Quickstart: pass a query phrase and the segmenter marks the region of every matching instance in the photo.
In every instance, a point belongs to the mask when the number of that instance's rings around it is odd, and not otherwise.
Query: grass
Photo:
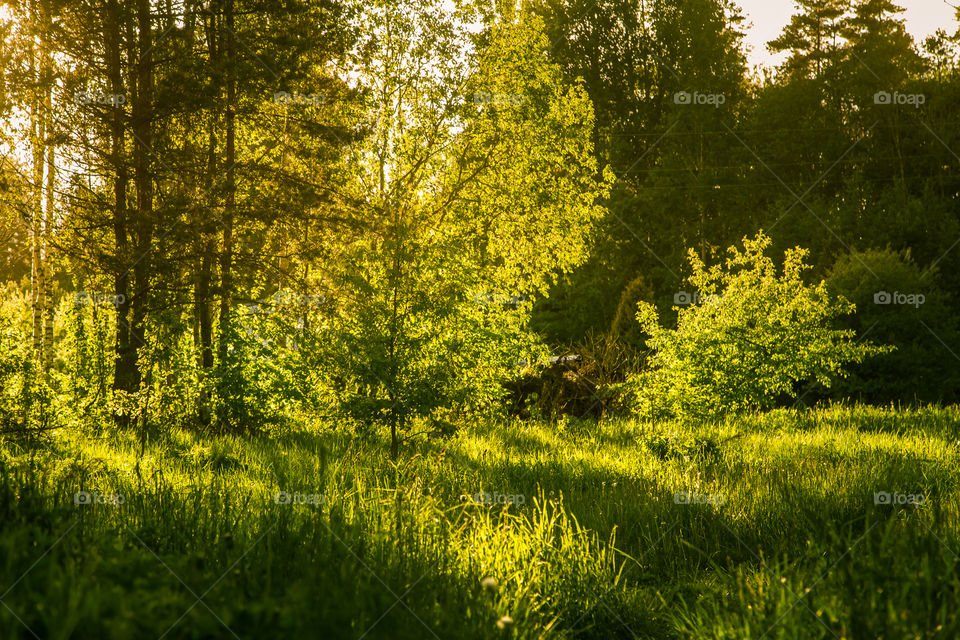
[[[907,411],[836,407],[812,412],[779,411],[702,425],[567,421],[556,425],[516,422],[467,425],[452,439],[411,443],[398,464],[390,463],[383,440],[359,441],[322,424],[262,439],[204,438],[173,430],[141,446],[131,434],[57,432],[40,448],[0,442],[0,638],[793,638],[960,638],[960,500],[960,410],[954,408]],[[875,504],[875,492],[925,495],[924,504]],[[123,496],[123,504],[74,504],[78,491]],[[512,496],[506,504],[476,504],[477,492]],[[301,504],[278,502],[277,493],[297,494]]]

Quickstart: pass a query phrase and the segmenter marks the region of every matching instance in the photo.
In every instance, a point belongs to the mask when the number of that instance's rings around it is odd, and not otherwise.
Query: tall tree
[[[744,149],[726,134],[721,122],[736,122],[745,96],[745,60],[741,45],[740,12],[732,3],[710,0],[676,3],[659,0],[621,0],[601,3],[576,0],[537,0],[530,8],[544,19],[551,43],[551,55],[572,82],[581,77],[597,112],[595,139],[598,158],[611,164],[618,178],[598,231],[590,260],[568,277],[536,309],[534,322],[557,342],[574,342],[590,330],[606,331],[617,314],[623,291],[640,276],[648,286],[634,286],[631,291],[661,296],[674,293],[680,283],[677,276],[683,257],[681,248],[692,243],[703,249],[726,245],[752,229],[741,216],[724,216],[723,209],[730,196],[714,187],[731,182],[731,157],[739,157]],[[708,105],[680,104],[677,97],[709,95],[716,101]]]
[[[818,80],[823,80],[828,70],[835,64],[842,45],[843,17],[850,7],[850,0],[795,0],[797,8],[789,23],[778,37],[767,44],[772,53],[789,52],[788,59],[782,64],[782,72],[792,77],[812,78]]]
[[[139,389],[144,373],[139,357],[141,347],[146,344],[145,331],[151,295],[151,280],[153,274],[154,208],[153,142],[154,114],[154,98],[153,27],[150,0],[136,0],[135,10],[136,46],[136,62],[131,71],[133,90],[131,132],[135,141],[133,145],[134,181],[136,211],[131,232],[134,242],[133,262],[128,267],[135,276],[131,299],[131,314],[126,318],[118,318],[118,322],[126,322],[129,334],[130,354],[126,361],[118,361],[117,367],[125,367],[121,378],[129,381],[132,390]]]
[[[124,62],[124,44],[122,35],[127,14],[118,0],[106,0],[103,7],[104,59],[104,69],[110,93],[114,98],[109,110],[109,139],[110,143],[109,164],[112,171],[108,179],[112,184],[112,231],[114,247],[113,292],[116,301],[115,360],[113,383],[114,390],[131,393],[137,391],[136,354],[133,339],[127,320],[130,316],[131,306],[130,275],[129,265],[131,258],[128,225],[129,160],[127,150],[127,119],[125,111],[127,91]]]
[[[230,316],[233,300],[234,225],[236,214],[236,145],[237,82],[235,65],[234,18],[234,0],[224,0],[225,55],[226,73],[225,138],[225,189],[221,261],[220,266],[220,290],[221,294],[219,319],[221,330],[219,344],[220,362],[226,362],[228,354]]]
[[[512,14],[495,23],[473,52],[466,26],[473,16],[444,6],[437,0],[401,2],[379,2],[365,14],[365,30],[371,38],[361,77],[369,90],[366,116],[371,133],[343,168],[349,195],[342,214],[348,222],[331,238],[329,269],[338,292],[336,315],[330,318],[334,353],[349,384],[344,408],[355,418],[381,420],[389,426],[392,455],[397,456],[400,434],[415,418],[435,417],[440,407],[488,402],[505,367],[519,359],[529,297],[544,295],[558,273],[571,269],[585,258],[589,229],[600,213],[597,202],[608,186],[600,176],[591,145],[592,110],[583,89],[565,84],[558,67],[549,60],[541,23],[531,15]]]

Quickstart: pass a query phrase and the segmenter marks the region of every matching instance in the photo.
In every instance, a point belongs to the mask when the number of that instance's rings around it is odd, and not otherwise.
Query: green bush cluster
[[[960,375],[956,366],[960,352],[960,332],[951,297],[938,286],[936,269],[922,269],[912,261],[910,254],[887,249],[853,253],[838,260],[826,278],[831,291],[856,304],[856,313],[838,321],[838,325],[877,343],[894,345],[895,351],[880,358],[872,358],[851,366],[847,377],[838,381],[828,394],[834,398],[882,404],[893,402],[922,404],[931,402],[954,403],[960,400]]]
[[[714,418],[747,410],[769,409],[784,397],[795,398],[800,384],[811,380],[829,387],[835,377],[845,375],[844,365],[891,350],[865,341],[857,341],[854,330],[834,328],[834,320],[855,310],[855,306],[842,297],[832,297],[824,282],[812,286],[803,281],[806,251],[799,248],[786,251],[781,271],[765,253],[772,241],[761,232],[754,239],[744,238],[742,250],[732,246],[726,264],[707,267],[694,251],[689,252],[692,274],[688,280],[699,298],[679,310],[676,329],[661,326],[654,305],[640,302],[637,318],[649,338],[647,344],[653,351],[647,368],[628,382],[627,389],[635,399],[635,410],[642,415],[652,417],[689,416]]]

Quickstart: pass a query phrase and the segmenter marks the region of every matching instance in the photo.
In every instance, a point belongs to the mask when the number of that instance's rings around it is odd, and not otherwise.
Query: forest
[[[914,38],[894,0],[792,0],[789,22],[766,47],[778,64],[749,64],[746,13],[734,0],[0,0],[0,639],[255,638],[960,638],[960,204],[960,15],[928,37]]]

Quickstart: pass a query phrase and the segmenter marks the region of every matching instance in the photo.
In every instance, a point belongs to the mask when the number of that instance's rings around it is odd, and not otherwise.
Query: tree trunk
[[[194,306],[195,322],[195,341],[199,354],[199,365],[206,372],[211,371],[214,364],[212,340],[213,336],[211,307],[213,272],[217,242],[212,230],[206,227],[205,221],[201,221],[201,234],[199,245],[200,258],[196,282]],[[215,186],[217,171],[217,151],[218,143],[216,133],[218,111],[211,108],[208,118],[207,170],[203,185],[203,196],[210,211],[216,210],[217,198]],[[217,15],[214,13],[210,15],[209,26],[206,30],[207,42],[207,53],[211,66],[218,64],[220,55]],[[210,389],[205,383],[198,391],[197,408],[199,422],[204,426],[208,426],[211,420]]]
[[[115,172],[113,178],[113,229],[116,259],[114,278],[114,292],[116,304],[116,316],[113,390],[131,393],[137,390],[136,352],[131,343],[129,328],[131,304],[129,287],[130,283],[130,255],[127,224],[127,196],[129,177],[125,149],[124,106],[115,102],[110,126],[111,144],[111,163]],[[105,15],[105,69],[113,95],[125,95],[122,64],[120,27],[122,20],[121,8],[117,0],[108,0]],[[118,416],[117,421],[124,422],[124,418]]]
[[[31,126],[34,140],[33,194],[31,230],[31,270],[32,300],[32,348],[33,360],[38,366],[42,363],[43,331],[43,308],[46,297],[45,269],[43,262],[42,200],[43,190],[44,156],[42,145],[44,134],[44,126],[38,113],[40,101],[36,100]]]
[[[210,305],[212,272],[216,247],[216,241],[214,237],[205,237],[201,242],[201,258],[195,293],[195,343],[198,347],[200,356],[199,363],[202,369],[208,372],[212,369],[214,364],[212,338],[212,317]],[[204,384],[199,390],[197,401],[197,413],[200,423],[204,426],[209,426],[211,418],[210,397],[209,388]]]
[[[54,138],[52,92],[52,87],[48,85],[45,88],[46,133],[46,145],[47,165],[45,206],[43,232],[43,253],[41,267],[43,286],[43,340],[42,363],[44,376],[48,383],[53,361],[53,321],[54,311],[50,267],[50,239],[54,225],[54,219],[56,172],[56,160]],[[50,78],[50,64],[49,56],[45,54],[44,62],[47,70],[46,77]],[[49,7],[47,7],[45,24],[49,24]]]
[[[220,331],[218,350],[221,367],[226,361],[228,353],[230,312],[232,304],[232,295],[233,229],[235,213],[235,127],[236,105],[236,82],[234,52],[234,27],[233,0],[226,0],[224,7],[226,28],[225,37],[226,72],[227,79],[226,134],[225,162],[226,166],[225,179],[225,196],[223,222],[223,243],[220,263],[221,281],[221,299],[219,319]]]
[[[201,366],[209,371],[214,365],[212,338],[212,316],[210,306],[212,272],[215,254],[216,244],[215,239],[211,237],[204,242],[198,285],[198,291],[199,305],[198,303],[201,353]]]
[[[31,289],[32,325],[32,359],[39,369],[42,362],[43,324],[43,307],[45,300],[45,287],[42,248],[42,221],[44,159],[45,119],[41,112],[45,102],[40,93],[43,89],[38,89],[31,101],[31,119],[30,124],[33,159],[31,222]],[[44,55],[42,39],[40,45],[41,50],[37,51],[36,45],[32,46],[30,58],[30,77],[39,79],[40,70],[44,68],[43,61]],[[33,20],[39,27],[39,16],[33,13]]]
[[[144,343],[144,328],[150,296],[150,278],[152,274],[153,211],[152,140],[153,97],[152,30],[149,0],[136,0],[138,57],[136,69],[136,93],[133,103],[133,132],[137,143],[134,147],[135,173],[134,178],[137,207],[135,253],[133,257],[134,291],[129,326],[129,331],[135,362],[132,380],[134,389],[139,389],[143,374],[143,365],[140,359],[140,348]]]

